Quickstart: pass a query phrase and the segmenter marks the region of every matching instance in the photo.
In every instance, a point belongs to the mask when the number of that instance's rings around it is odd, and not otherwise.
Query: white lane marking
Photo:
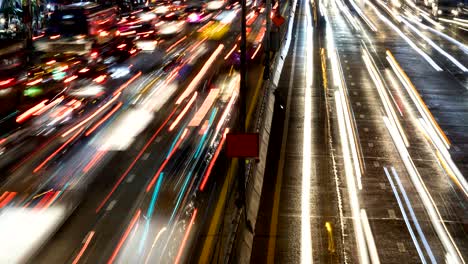
[[[117,200],[112,200],[109,204],[107,208],[106,207],[106,211],[108,211],[112,210],[115,205],[117,202]]]
[[[310,213],[311,173],[311,161],[312,157],[311,152],[311,146],[312,142],[311,138],[312,118],[312,92],[311,92],[313,81],[313,44],[311,18],[309,7],[309,1],[304,1],[306,12],[306,17],[304,21],[305,25],[306,33],[306,83],[304,99],[303,144],[302,180],[301,211],[301,264],[309,264],[313,262]]]
[[[361,217],[361,221],[362,223],[365,236],[367,243],[368,248],[369,246],[369,253],[371,261],[372,264],[379,264],[380,262],[379,258],[374,239],[369,222],[366,211],[362,208],[360,212]]]
[[[394,219],[396,219],[397,218],[394,210],[393,209],[389,209],[387,210],[388,212],[389,218]]]
[[[404,252],[406,252],[406,249],[403,243],[401,242],[397,242],[397,246],[399,251],[403,253]]]
[[[146,153],[142,156],[142,160],[147,160],[149,158],[150,154],[151,153]]]
[[[131,183],[133,180],[135,176],[135,174],[130,174],[126,181],[127,183]]]

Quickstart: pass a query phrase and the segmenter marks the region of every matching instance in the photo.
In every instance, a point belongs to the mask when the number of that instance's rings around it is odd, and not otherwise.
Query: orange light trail
[[[208,124],[209,124],[208,120],[205,120],[205,121],[202,126],[199,132],[199,135],[201,135],[205,134],[207,129],[208,129]]]
[[[141,213],[141,210],[138,210],[135,214],[121,239],[120,240],[117,246],[107,263],[108,264],[112,264],[117,256],[120,250],[128,236],[138,220]]]
[[[64,83],[68,83],[78,78],[78,76],[77,75],[73,75],[69,77],[64,80]]]
[[[208,95],[203,103],[198,109],[198,110],[188,125],[190,127],[195,126],[193,127],[199,126],[201,122],[213,104],[218,95],[220,91],[220,89],[211,89]]]
[[[122,32],[121,31],[120,36],[125,36],[129,35],[136,34],[136,31],[134,30],[126,32]]]
[[[43,207],[43,209],[47,209],[54,201],[55,203],[55,201],[60,194],[61,193],[60,191],[56,191],[55,193],[47,202]]]
[[[131,83],[136,79],[143,73],[140,71],[125,83],[118,88],[114,93],[113,95],[115,96],[119,93],[124,89],[127,88],[130,83]]]
[[[89,136],[92,133],[103,123],[119,109],[123,104],[122,102],[119,102],[110,112],[97,123],[85,133],[85,136]]]
[[[158,170],[153,177],[151,181],[146,189],[146,192],[149,192],[154,185],[160,174],[165,167],[172,156],[178,148],[182,141],[186,135],[188,131],[188,129],[185,129],[183,133],[177,142],[172,150],[166,158]]]
[[[15,79],[13,78],[8,79],[3,81],[0,81],[0,86],[2,86],[6,85],[10,83]]]
[[[77,264],[82,256],[86,250],[95,233],[94,231],[90,231],[86,240],[83,246],[78,254],[73,261],[72,264]]]
[[[177,126],[180,121],[185,115],[189,109],[191,105],[192,105],[196,98],[198,93],[196,91],[190,100],[184,108],[180,113],[176,119],[175,119],[171,125],[168,130],[171,131]]]
[[[55,63],[56,61],[57,60],[52,60],[47,62],[46,61],[46,65],[51,65]]]
[[[220,130],[222,125],[224,122],[226,118],[229,113],[230,109],[231,109],[233,104],[234,104],[235,98],[237,97],[237,93],[235,92],[234,92],[225,110],[222,115],[215,131],[216,134],[219,130]]]
[[[247,27],[248,26],[252,25],[254,21],[255,21],[258,16],[257,17],[254,13],[250,18],[249,17],[246,23]]]
[[[65,137],[77,129],[81,126],[86,123],[94,117],[101,112],[115,101],[119,97],[115,96],[108,102],[104,105],[102,106],[84,120],[79,123],[75,126],[73,127],[63,134],[62,133],[62,137]]]
[[[229,52],[224,58],[225,60],[230,57],[233,52],[234,52],[237,47],[237,44],[235,44],[231,50]]]
[[[197,208],[195,208],[191,219],[188,227],[185,234],[184,235],[181,246],[179,249],[177,256],[175,260],[175,264],[178,264],[182,255],[183,250],[185,247],[189,235],[195,220],[197,213]]]
[[[55,151],[48,157],[38,166],[33,170],[33,173],[36,173],[43,167],[56,155],[61,151],[77,137],[83,129],[82,127],[77,133],[76,133],[69,139],[59,148]]]
[[[51,194],[56,192],[47,192],[49,193],[47,193],[41,197],[40,201],[34,206],[34,209],[39,209],[43,208],[43,205],[47,203],[51,197],[53,195]]]
[[[94,81],[98,83],[102,83],[107,77],[107,75],[103,74],[105,75],[101,75],[95,78]]]
[[[189,52],[193,52],[194,51],[202,44],[207,40],[207,37],[206,37],[200,41],[192,47],[189,51]]]
[[[179,105],[190,93],[193,89],[197,86],[213,63],[216,58],[224,48],[224,44],[220,44],[218,47],[206,62],[200,71],[195,77],[184,92],[183,93],[178,99],[176,102],[176,105]]]
[[[34,36],[32,39],[32,40],[36,40],[45,36],[45,34],[40,34],[42,35]]]
[[[22,114],[16,118],[16,122],[19,123],[23,122],[25,120],[35,113],[40,110],[44,107],[45,107],[45,103],[49,100],[46,99],[41,102],[33,107],[29,109]]]
[[[1,198],[0,201],[0,208],[2,208],[8,204],[16,195],[18,193],[14,192],[6,192],[2,195],[3,200]],[[6,197],[4,198],[3,198],[4,196]],[[6,194],[6,196],[4,195]]]
[[[138,160],[139,160],[146,150],[154,140],[159,134],[175,113],[176,109],[178,108],[174,108],[172,112],[158,129],[152,136],[145,145],[140,151],[139,153],[127,169],[121,176],[111,190],[98,207],[95,212],[98,213],[102,208],[111,196],[112,194],[117,188],[124,179],[135,165]]]
[[[169,47],[166,51],[167,52],[171,51],[173,48],[174,48],[184,40],[188,37],[186,36],[183,37]]]
[[[39,110],[33,113],[34,116],[36,116],[40,115],[54,106],[59,103],[64,99],[64,96],[62,96],[49,103]]]
[[[257,48],[254,53],[251,57],[251,59],[254,59],[260,49],[262,45],[261,43]]]
[[[106,152],[107,151],[98,151],[96,154],[86,166],[84,167],[83,172],[86,173],[104,156]]]
[[[34,149],[32,153],[31,153],[17,164],[11,169],[11,171],[15,171],[34,156],[41,150],[45,148],[47,146],[54,140],[58,137],[60,136],[58,135],[56,135],[54,136],[44,143],[39,147]]]
[[[203,26],[198,30],[196,31],[199,33],[201,33],[202,32],[212,24],[214,23],[213,21],[209,21],[208,23]]]
[[[206,185],[208,179],[211,173],[213,167],[216,161],[223,146],[226,139],[226,135],[229,131],[229,128],[226,128],[222,138],[220,142],[217,147],[216,151],[210,162],[209,166],[203,178],[202,182],[200,186],[200,191],[203,191]]]

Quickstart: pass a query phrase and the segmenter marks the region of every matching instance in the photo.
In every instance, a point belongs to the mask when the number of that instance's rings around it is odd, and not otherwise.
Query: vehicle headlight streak
[[[355,177],[353,171],[353,167],[351,163],[351,157],[349,147],[349,142],[347,132],[345,120],[344,120],[346,115],[344,110],[345,106],[340,91],[335,91],[336,110],[338,119],[339,127],[340,139],[342,148],[344,165],[345,167],[345,174],[348,190],[353,222],[354,232],[355,230],[356,241],[358,246],[360,263],[369,263],[368,253],[363,230],[362,224],[360,218],[360,209],[355,182]]]
[[[305,75],[306,79],[306,83],[304,99],[303,141],[302,174],[301,212],[301,263],[308,264],[313,262],[312,253],[313,249],[312,246],[310,212],[311,174],[311,135],[312,131],[311,127],[312,117],[312,100],[313,68],[313,57],[312,18],[309,7],[309,1],[304,1],[306,12],[306,18],[304,18],[306,39],[306,71]]]
[[[384,167],[384,171],[390,183],[392,190],[394,194],[403,217],[405,223],[415,246],[422,263],[426,264],[427,263],[416,236],[410,223],[402,202],[394,183],[386,167]],[[398,185],[405,199],[407,207],[410,211],[411,218],[416,227],[418,233],[420,237],[423,241],[424,246],[431,260],[431,263],[437,263],[428,244],[423,232],[422,231],[418,221],[407,196],[405,191],[404,191],[403,187],[399,181],[399,177],[398,179]],[[396,176],[393,166],[392,171],[395,176]]]
[[[460,252],[447,229],[441,216],[430,194],[414,164],[408,151],[404,144],[402,139],[396,128],[391,123],[387,116],[383,117],[384,122],[387,127],[392,138],[409,175],[412,182],[418,193],[435,230],[444,248],[450,256],[450,258],[454,260],[454,263],[465,263]]]
[[[350,2],[353,7],[360,16],[373,32],[377,32],[378,31],[374,24],[370,21],[370,20],[362,11],[353,0],[350,0]]]
[[[402,22],[406,25],[412,30],[420,37],[424,40],[431,46],[451,61],[459,68],[464,72],[468,72],[468,69],[451,55],[437,45],[420,31],[406,20],[407,19],[402,18]]]
[[[419,121],[422,128],[430,138],[433,145],[437,150],[436,154],[438,158],[442,161],[442,166],[453,179],[454,181],[460,188],[464,193],[467,198],[468,196],[468,184],[466,180],[453,161],[449,153],[440,140],[436,135],[433,128],[429,126],[426,120],[420,118]]]
[[[400,123],[395,111],[392,105],[390,100],[389,95],[379,74],[374,62],[372,60],[368,51],[363,48],[362,51],[363,55],[362,56],[366,66],[377,89],[381,100],[384,106],[386,114],[391,117],[392,126],[393,125],[398,128],[398,130],[402,138],[405,143],[406,147],[409,147],[409,142]]]
[[[340,0],[335,0],[335,2],[338,7],[343,13],[349,22],[353,27],[356,31],[360,31],[360,27],[358,25],[354,16],[353,17],[349,10],[344,3]]]
[[[350,107],[349,102],[345,96],[344,89],[344,81],[343,74],[339,60],[338,54],[334,47],[333,34],[331,26],[327,26],[327,45],[329,48],[329,52],[328,52],[331,63],[333,75],[332,75],[334,84],[342,94],[345,107],[348,111],[346,113],[350,115],[348,115],[346,121],[348,133],[350,137],[349,141],[351,145],[351,149],[352,157],[354,161],[354,168],[356,176],[356,179],[359,190],[363,189],[362,188],[361,178],[362,176],[362,160],[357,146],[359,145],[358,138],[355,133],[355,125],[351,121],[351,116],[352,116]],[[324,10],[325,17],[328,22],[328,18]]]
[[[406,17],[408,19],[419,26],[425,30],[431,31],[431,32],[436,34],[446,39],[456,45],[460,47],[460,49],[462,49],[464,53],[468,54],[468,46],[440,31],[436,30],[431,27],[425,25],[420,22],[420,21]]]
[[[386,58],[396,75],[407,91],[414,104],[415,104],[419,112],[426,122],[431,125],[434,130],[437,131],[438,136],[444,143],[446,148],[449,149],[450,147],[450,142],[437,123],[429,110],[420,96],[415,87],[409,78],[398,63],[391,52],[387,50],[386,54],[388,54]]]
[[[339,60],[338,53],[334,47],[332,27],[327,22],[327,37],[328,57],[331,62],[335,91],[334,95],[336,106],[336,111],[338,119],[338,125],[343,156],[345,171],[346,184],[348,188],[348,194],[350,203],[354,229],[360,263],[369,263],[369,253],[373,261],[378,261],[378,257],[370,228],[364,233],[363,221],[365,223],[365,219],[361,220],[361,214],[356,185],[362,190],[360,159],[358,158],[357,141],[351,121],[351,110],[346,100],[344,89],[344,79]],[[329,21],[326,10],[321,9],[326,21]],[[373,252],[368,252],[368,248]],[[352,148],[350,151],[350,145]]]
[[[387,51],[387,59],[396,75],[407,91],[418,110],[422,118],[416,118],[419,126],[426,135],[436,150],[436,157],[440,160],[442,167],[446,170],[449,175],[465,194],[468,198],[468,183],[453,161],[448,150],[450,147],[450,143],[448,139],[437,123],[409,78],[389,51]]]
[[[424,52],[412,41],[395,25],[389,20],[379,12],[376,6],[369,2],[368,3],[374,10],[378,17],[394,30],[396,32],[417,52],[437,71],[443,71],[443,69],[429,56]],[[401,17],[398,16],[397,20],[401,22]]]

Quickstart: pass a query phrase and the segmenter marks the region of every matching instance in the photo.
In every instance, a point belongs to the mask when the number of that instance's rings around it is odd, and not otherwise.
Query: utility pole
[[[240,80],[239,103],[239,114],[238,133],[246,134],[246,109],[247,87],[246,79],[247,75],[247,66],[246,61],[247,57],[246,46],[247,42],[246,29],[246,12],[247,14],[246,0],[241,0],[241,43],[240,47],[241,51],[240,68]],[[246,160],[243,156],[238,158],[239,166],[238,174],[239,172],[238,180],[239,206],[244,207],[244,213],[246,224],[249,227],[249,223],[247,215],[246,202],[246,179],[245,175],[246,171]]]
[[[31,53],[33,44],[32,43],[32,34],[33,36],[32,27],[32,13],[31,0],[23,0],[22,2],[23,16],[23,21],[25,28],[26,48],[27,55]]]
[[[271,42],[270,38],[271,34],[271,0],[266,0],[266,9],[265,7],[266,13],[266,28],[264,41],[265,55],[265,65],[263,79],[265,80],[269,79],[270,75],[270,68],[271,70],[270,63],[270,46]]]

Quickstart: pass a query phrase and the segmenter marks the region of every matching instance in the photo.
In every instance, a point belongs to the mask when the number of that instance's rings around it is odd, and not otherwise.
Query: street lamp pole
[[[239,102],[239,114],[238,133],[246,133],[246,108],[247,82],[246,84],[247,71],[246,56],[247,58],[246,46],[247,42],[246,29],[246,12],[247,14],[246,0],[241,0],[241,41],[240,50],[241,48],[240,56],[241,54],[240,63],[240,79]],[[247,222],[247,210],[245,210],[246,199],[245,194],[246,196],[245,188],[246,182],[245,171],[246,159],[241,157],[242,158],[238,158],[239,163],[239,167],[238,174],[239,172],[238,184],[239,200],[240,204],[239,205],[244,207],[245,212],[244,213]]]
[[[270,41],[271,31],[271,0],[266,0],[266,9],[265,7],[266,13],[266,28],[264,41],[265,55],[265,63],[264,74],[263,79],[265,80],[269,79],[270,75],[270,47],[271,39]]]

